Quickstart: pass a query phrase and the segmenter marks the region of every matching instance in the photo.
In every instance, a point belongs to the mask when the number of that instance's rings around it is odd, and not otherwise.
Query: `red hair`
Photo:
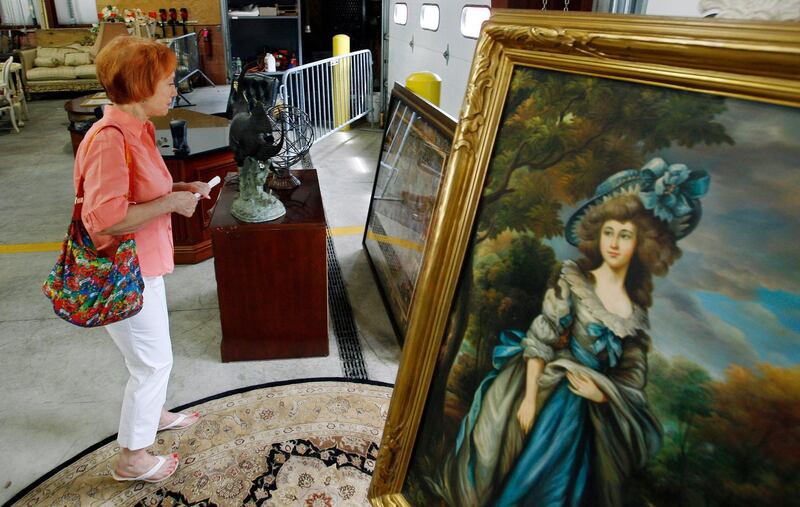
[[[157,82],[163,79],[176,69],[176,57],[172,50],[163,44],[133,36],[117,36],[100,51],[95,60],[98,79],[112,102],[116,104],[126,104],[140,102],[149,98],[155,93]]]

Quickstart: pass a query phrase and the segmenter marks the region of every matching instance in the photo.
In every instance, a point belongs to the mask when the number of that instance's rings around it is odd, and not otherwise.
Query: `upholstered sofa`
[[[23,66],[23,78],[27,93],[38,93],[62,91],[89,91],[103,89],[97,79],[92,46],[83,46],[77,43],[59,47],[39,47],[20,51],[20,56]]]
[[[93,91],[102,89],[95,72],[94,57],[101,49],[117,36],[129,34],[124,23],[100,23],[93,45],[81,45],[88,40],[89,32],[84,28],[65,28],[36,30],[35,40],[38,48],[20,50],[20,59],[23,64],[23,75],[26,94],[62,91]]]

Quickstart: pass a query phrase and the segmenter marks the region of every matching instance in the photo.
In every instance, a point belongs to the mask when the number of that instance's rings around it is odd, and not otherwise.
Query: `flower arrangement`
[[[119,22],[121,21],[119,9],[116,6],[108,5],[98,13],[98,20],[105,22]]]
[[[125,9],[121,15],[118,7],[111,5],[106,5],[98,14],[98,21],[106,23],[124,23],[128,29],[128,33],[150,38],[154,32],[154,21],[155,13],[149,13],[149,17],[140,9]],[[95,39],[98,32],[98,25],[94,24],[90,30],[90,38]]]
[[[124,21],[129,24],[134,23],[137,21],[142,21],[146,22],[148,19],[144,14],[141,9],[124,9]]]
[[[89,34],[82,42],[83,45],[92,45],[95,41],[99,32],[99,23],[93,23],[89,30]]]

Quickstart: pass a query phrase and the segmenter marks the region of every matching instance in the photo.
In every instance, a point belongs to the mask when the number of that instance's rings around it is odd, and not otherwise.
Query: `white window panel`
[[[490,7],[469,5],[463,7],[461,12],[460,33],[465,37],[477,39],[479,35],[482,23],[490,17],[491,13]]]
[[[13,0],[0,0],[0,16],[4,25],[29,25],[33,24],[33,17],[30,9],[30,5],[27,1]]]
[[[437,31],[439,27],[440,15],[439,5],[435,4],[423,4],[420,13],[420,25],[424,30]]]
[[[408,17],[408,5],[404,3],[396,3],[394,6],[394,10],[393,17],[394,23],[401,25],[406,25]]]
[[[65,0],[55,2],[56,14],[60,25],[85,24],[97,23],[97,13],[98,9],[95,0]],[[124,9],[120,8],[120,13],[124,13]]]

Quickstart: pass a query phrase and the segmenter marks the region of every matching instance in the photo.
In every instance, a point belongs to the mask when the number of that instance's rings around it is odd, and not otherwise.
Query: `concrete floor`
[[[39,288],[57,258],[56,250],[9,253],[32,243],[30,250],[49,250],[42,243],[60,243],[66,230],[72,206],[72,155],[62,98],[29,102],[30,118],[20,132],[0,130],[0,268],[0,503],[5,502],[35,479],[95,443],[116,432],[123,388],[128,377],[120,354],[104,329],[79,329],[57,318]],[[312,147],[312,160],[319,173],[326,213],[359,331],[368,375],[373,380],[394,383],[400,352],[361,246],[361,234],[352,231],[365,223],[381,137],[378,129],[362,128],[330,136]],[[306,359],[221,363],[219,351],[221,338],[213,259],[191,266],[179,266],[166,279],[174,357],[167,407],[177,406],[228,390],[273,381],[343,375],[334,336],[330,331],[330,356]],[[202,112],[224,111],[228,87],[200,88],[189,96]],[[8,125],[2,117],[0,129]]]

